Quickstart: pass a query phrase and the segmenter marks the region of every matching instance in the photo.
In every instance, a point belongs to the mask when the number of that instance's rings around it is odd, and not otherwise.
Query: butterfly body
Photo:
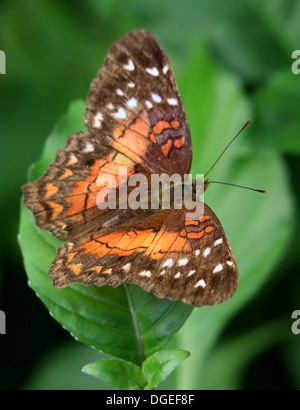
[[[55,160],[40,179],[27,183],[23,188],[25,205],[34,213],[37,225],[52,232],[56,237],[67,242],[61,245],[49,271],[55,287],[62,288],[76,281],[86,285],[94,284],[101,286],[108,284],[115,286],[128,282],[136,284],[160,297],[164,297],[199,306],[221,303],[232,296],[237,286],[238,274],[235,259],[221,224],[211,209],[201,202],[203,213],[195,219],[188,217],[190,210],[184,205],[178,210],[174,202],[170,201],[170,209],[164,209],[162,199],[164,188],[158,190],[158,205],[154,207],[149,195],[146,209],[134,209],[124,206],[134,194],[134,187],[130,181],[138,176],[147,182],[148,196],[153,186],[152,175],[179,176],[182,180],[190,171],[192,159],[192,148],[190,132],[183,106],[170,64],[164,50],[155,38],[145,30],[136,30],[124,36],[111,46],[104,63],[91,85],[87,99],[85,122],[88,133],[80,132],[69,137],[65,147],[59,150]],[[111,193],[113,188],[116,193],[116,209],[101,208],[105,197]],[[179,183],[172,183],[164,190],[173,194]],[[114,182],[114,186],[106,186],[103,179],[110,177]],[[197,204],[194,181],[192,185],[192,199]],[[124,185],[127,189],[125,199],[120,199]],[[203,190],[208,187],[209,182],[205,180]]]

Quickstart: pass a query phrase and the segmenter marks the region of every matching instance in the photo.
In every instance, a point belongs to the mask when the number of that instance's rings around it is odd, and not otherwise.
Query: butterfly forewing
[[[169,61],[164,51],[158,42],[151,34],[144,30],[137,30],[126,35],[111,46],[105,61],[96,78],[92,83],[87,101],[86,118],[86,126],[93,134],[107,137],[111,144],[122,152],[127,152],[150,172],[172,174],[176,172],[183,174],[189,172],[192,158],[191,138],[189,128],[176,84]]]

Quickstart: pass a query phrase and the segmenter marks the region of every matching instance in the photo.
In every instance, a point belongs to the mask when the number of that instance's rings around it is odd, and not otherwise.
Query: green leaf
[[[140,367],[130,362],[122,360],[116,359],[105,359],[86,365],[82,370],[86,373],[102,380],[108,384],[119,389],[130,390],[138,390],[143,389],[146,383],[143,373]]]
[[[180,302],[174,302],[167,299],[159,299],[150,293],[143,292],[138,286],[130,285],[124,285],[117,288],[106,286],[99,288],[93,285],[86,287],[80,284],[74,284],[64,289],[59,290],[54,288],[48,274],[49,267],[56,254],[56,249],[61,243],[48,232],[36,227],[32,213],[25,208],[22,203],[20,233],[19,240],[22,250],[30,285],[45,304],[54,318],[79,340],[104,352],[124,360],[140,365],[144,359],[163,347],[174,333],[181,329],[193,308]],[[31,170],[30,179],[37,178],[43,174],[48,163],[53,160],[56,150],[63,146],[68,135],[76,131],[84,129],[82,121],[85,106],[83,102],[75,102],[70,108],[69,112],[55,128],[47,142],[42,158]]]
[[[182,350],[165,350],[163,351],[155,352],[153,355],[146,359],[142,365],[142,369],[144,374],[147,381],[147,385],[143,389],[148,390],[154,389],[158,385],[183,361],[190,355],[188,351]]]

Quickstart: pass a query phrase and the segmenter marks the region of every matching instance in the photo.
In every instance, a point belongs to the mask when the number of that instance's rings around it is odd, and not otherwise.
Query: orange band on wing
[[[80,273],[82,266],[81,262],[80,264],[68,265],[68,268],[73,270],[73,272],[76,276],[77,275]]]
[[[112,147],[116,150],[128,157],[135,161],[137,163],[142,164],[143,161],[142,161],[141,157],[136,154],[123,145],[115,141],[115,142],[112,143]],[[141,155],[143,154],[141,151]]]
[[[63,205],[58,204],[51,201],[48,201],[47,204],[51,206],[53,209],[53,210],[51,218],[52,221],[56,219],[58,215],[62,212],[63,208]]]
[[[156,134],[160,134],[164,129],[171,128],[171,125],[167,122],[163,120],[162,120],[158,122],[153,128],[154,133]]]
[[[73,173],[70,169],[66,169],[63,175],[61,175],[59,179],[61,180],[66,178],[72,175]]]
[[[185,224],[186,225],[196,225],[197,226],[198,225],[198,221],[194,220],[192,220],[186,219]]]
[[[171,120],[171,124],[173,128],[177,128],[181,125],[180,124],[177,120],[173,120],[172,122]]]
[[[144,231],[139,231],[137,232],[137,236],[134,238],[130,244],[126,249],[130,250],[139,248],[143,246],[145,248],[147,248],[149,246],[155,235],[155,234],[153,231],[153,229],[149,229]]]
[[[69,209],[66,213],[67,216],[70,216],[75,214],[80,213],[84,210],[85,204],[85,194],[84,194],[73,197],[67,197],[67,200],[73,204],[72,208]]]
[[[204,229],[203,231],[197,232],[190,232],[187,234],[188,238],[193,239],[200,239],[204,234]]]
[[[186,238],[178,237],[173,244],[169,250],[169,252],[180,252],[184,247],[186,242]]]
[[[184,137],[183,137],[179,139],[176,139],[174,142],[174,146],[177,148],[181,148],[184,144]]]
[[[152,253],[152,257],[156,258],[156,257],[160,258],[164,256],[163,254],[164,254],[168,251],[171,246],[175,241],[178,236],[178,232],[171,232],[165,231],[156,245],[153,249]],[[157,253],[158,254],[160,255],[158,257]]]
[[[157,143],[156,139],[153,133],[152,133],[150,137],[150,140],[155,143]]]
[[[47,199],[53,195],[58,191],[58,188],[54,185],[51,183],[47,183],[46,186],[46,192],[45,199]]]
[[[95,266],[97,267],[93,267],[87,270],[92,271],[96,271],[97,273],[101,273],[100,272],[102,268],[102,266]]]
[[[75,252],[67,254],[66,255],[68,259],[67,263],[70,264],[70,263],[74,257],[77,253],[78,252]]]
[[[83,245],[79,248],[79,250],[84,249],[85,251],[85,253],[90,253],[92,252],[100,246],[103,246],[96,241],[91,241]]]
[[[169,139],[166,144],[161,147],[162,151],[163,152],[165,156],[167,156],[172,146],[172,141]]]
[[[109,234],[99,238],[99,241],[102,243],[107,243],[114,239],[123,235],[125,233],[123,232],[113,232]]]

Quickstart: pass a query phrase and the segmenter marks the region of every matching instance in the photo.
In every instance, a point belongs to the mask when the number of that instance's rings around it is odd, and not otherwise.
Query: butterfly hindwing
[[[205,205],[205,214],[197,221],[186,219],[186,210],[170,210],[157,213],[150,213],[148,217],[137,217],[128,222],[111,229],[102,230],[91,235],[79,238],[61,246],[50,270],[50,274],[55,286],[59,288],[64,287],[74,282],[80,282],[86,285],[93,284],[100,286],[107,284],[118,286],[125,282],[134,283],[162,298],[169,298],[175,300],[180,300],[196,306],[211,305],[222,302],[232,296],[237,286],[237,270],[235,260],[225,234],[219,221],[209,207]]]

